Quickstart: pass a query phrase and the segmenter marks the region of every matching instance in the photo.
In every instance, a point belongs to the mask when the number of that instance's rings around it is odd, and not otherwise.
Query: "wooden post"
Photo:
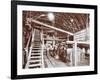
[[[77,66],[77,61],[78,57],[77,52],[77,43],[76,41],[73,45],[73,49],[72,56],[72,64],[73,66]]]
[[[44,41],[43,34],[43,30],[41,31],[41,35],[42,45],[41,43],[42,47],[41,55],[42,59],[42,68],[44,68],[44,54],[43,56],[44,50]]]
[[[75,47],[74,45],[75,49],[75,54],[74,52],[75,56],[75,66],[79,65],[78,64],[78,59],[77,48],[77,42],[75,42]]]
[[[74,36],[74,41],[73,46],[72,59],[72,64],[73,66],[77,66],[78,60],[77,47],[77,42],[75,38],[75,34]]]

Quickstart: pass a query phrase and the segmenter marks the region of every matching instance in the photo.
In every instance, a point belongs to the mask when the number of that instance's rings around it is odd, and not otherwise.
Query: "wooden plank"
[[[32,21],[33,22],[44,26],[47,27],[51,28],[58,31],[66,33],[71,35],[75,35],[73,33],[60,29],[50,25],[48,25],[44,23],[30,18]]]
[[[89,44],[89,42],[79,41],[66,41],[66,43],[71,44],[73,44],[77,42],[77,44]]]

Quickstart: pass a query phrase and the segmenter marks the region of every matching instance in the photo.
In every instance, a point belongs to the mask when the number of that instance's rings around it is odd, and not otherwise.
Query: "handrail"
[[[28,57],[29,49],[29,43],[30,45],[32,35],[30,35],[28,40],[27,43],[26,47],[24,48],[26,52],[26,57]],[[31,31],[30,34],[32,33]]]
[[[32,35],[30,35],[28,40],[27,43],[26,47],[25,48],[26,50],[29,46],[29,45],[31,38]],[[30,31],[30,33],[31,33],[31,32]]]
[[[32,30],[32,37],[31,44],[28,57],[27,58],[26,68],[28,68],[30,56],[31,56],[32,49],[34,40],[35,30],[33,32],[33,28]]]

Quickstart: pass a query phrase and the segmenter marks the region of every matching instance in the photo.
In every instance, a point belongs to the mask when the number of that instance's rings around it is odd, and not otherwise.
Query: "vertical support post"
[[[70,52],[70,57],[69,55],[70,59],[71,62],[70,63],[70,66],[73,66],[73,58],[72,60],[73,56],[72,58],[73,51]],[[73,50],[73,49],[72,48],[72,50]]]
[[[53,48],[55,45],[55,36],[53,34],[53,40],[54,38],[53,43]]]
[[[77,49],[77,42],[75,42],[74,46],[75,54],[74,52],[75,56],[75,66],[77,66],[78,60]]]
[[[85,53],[86,51],[84,47],[82,50],[82,62],[84,62],[85,58]]]
[[[76,41],[73,45],[73,49],[72,58],[72,64],[73,66],[77,66],[78,55],[77,54],[77,43]]]
[[[41,43],[42,47],[41,55],[42,59],[42,66],[40,67],[44,68],[44,56],[43,58],[44,54],[43,56],[44,50],[44,42],[43,33],[43,29],[41,32],[41,37],[42,45]]]
[[[73,66],[77,66],[78,64],[78,60],[77,47],[77,42],[75,38],[75,34],[74,37],[74,42],[73,46],[72,59],[72,64]]]
[[[67,35],[67,41],[69,41],[69,35]]]

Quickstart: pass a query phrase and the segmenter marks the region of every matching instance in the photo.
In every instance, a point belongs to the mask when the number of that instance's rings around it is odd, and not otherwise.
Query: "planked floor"
[[[45,60],[44,58],[45,63],[45,67],[48,68],[49,68],[52,67],[50,68],[54,67],[52,68],[58,67],[62,67],[71,66],[70,63],[65,63],[52,57],[48,54],[49,55],[44,55]]]
[[[48,54],[47,56],[45,53],[44,58],[45,69],[46,68],[50,68],[63,67],[70,67],[71,65],[71,63],[69,62],[65,63],[60,60],[58,60],[52,57]],[[80,61],[77,65],[78,66],[84,66],[89,65],[89,60],[88,59],[84,59],[84,61]]]

